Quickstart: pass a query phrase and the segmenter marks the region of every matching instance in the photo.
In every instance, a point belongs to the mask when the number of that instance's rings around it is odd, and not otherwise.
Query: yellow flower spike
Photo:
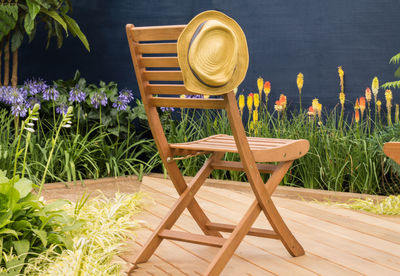
[[[297,85],[300,95],[303,87],[304,79],[304,75],[300,72],[297,76]]]
[[[258,112],[256,108],[253,112],[253,121],[255,125],[257,124],[258,120]]]
[[[398,124],[399,122],[399,104],[396,104],[395,107],[395,123]]]
[[[318,115],[319,119],[321,119],[322,113],[322,104],[318,103],[317,108],[316,110]]]
[[[247,97],[247,105],[250,115],[253,108],[253,93],[250,93]]]
[[[379,113],[381,110],[381,101],[379,100],[377,100],[376,103],[378,110]]]
[[[360,120],[360,115],[358,110],[359,109],[355,110],[355,120],[357,124]]]
[[[344,72],[341,65],[340,67],[339,65],[338,70],[338,72],[340,80],[340,82],[341,92],[344,93]]]
[[[312,106],[313,110],[317,111],[319,102],[317,98],[316,98],[312,100]]]
[[[240,95],[239,96],[239,105],[240,113],[243,114],[243,110],[245,105],[245,98],[243,94],[242,94]]]
[[[264,81],[262,77],[259,77],[257,80],[257,85],[260,96],[263,90]]]
[[[258,108],[260,103],[260,99],[259,94],[254,94],[253,98],[254,96],[254,105],[257,110]]]
[[[385,91],[385,96],[387,104],[388,107],[390,105],[391,107],[391,102],[393,97],[392,95],[392,91],[388,89]]]
[[[340,91],[339,96],[340,103],[343,107],[344,106],[345,100],[345,93],[341,92]]]
[[[368,86],[365,91],[365,97],[368,103],[370,103],[370,102],[372,98],[371,90]]]
[[[379,81],[377,77],[374,77],[373,81],[372,82],[372,87],[371,85],[372,92],[374,96],[375,102],[377,102],[377,97],[379,90]]]

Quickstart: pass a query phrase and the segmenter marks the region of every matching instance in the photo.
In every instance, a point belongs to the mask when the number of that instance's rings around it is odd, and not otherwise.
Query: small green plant
[[[39,105],[35,105],[28,113],[28,117],[22,122],[22,127],[17,139],[16,151],[14,157],[14,168],[11,179],[7,178],[5,171],[0,171],[0,247],[2,254],[0,258],[0,275],[18,275],[23,273],[26,264],[31,258],[44,251],[51,246],[60,253],[62,248],[72,248],[72,241],[68,234],[69,231],[79,228],[82,222],[68,215],[65,211],[60,209],[68,202],[62,200],[56,201],[46,205],[37,194],[33,193],[34,185],[31,180],[24,177],[27,149],[31,135],[34,131],[34,122],[38,120],[38,115]],[[22,154],[23,154],[22,171],[21,175],[17,174],[17,165]],[[25,138],[25,149],[20,149],[24,136]],[[54,146],[57,142],[57,135],[53,140]],[[43,185],[41,184],[38,188],[40,192]],[[65,124],[61,123],[60,126],[65,128]],[[49,161],[52,157],[50,153]],[[64,116],[64,119],[69,117]]]

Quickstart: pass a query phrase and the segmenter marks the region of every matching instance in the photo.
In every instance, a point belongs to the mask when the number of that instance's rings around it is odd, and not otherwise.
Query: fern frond
[[[382,88],[386,89],[391,88],[396,89],[400,88],[400,79],[399,81],[387,82],[381,86]]]
[[[389,63],[398,64],[400,60],[400,53],[397,54],[390,59]]]

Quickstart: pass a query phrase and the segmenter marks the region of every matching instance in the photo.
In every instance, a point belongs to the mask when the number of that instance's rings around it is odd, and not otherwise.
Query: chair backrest
[[[199,95],[185,89],[183,82],[183,77],[179,67],[177,55],[177,40],[185,25],[162,26],[146,27],[138,27],[128,24],[126,27],[130,48],[141,96],[144,103],[156,107],[176,107],[212,109],[220,109],[224,108],[223,99],[206,99],[180,98],[181,95]],[[177,97],[172,97],[169,95],[174,95]]]
[[[172,152],[164,133],[158,113],[157,107],[199,108],[202,109],[226,109],[232,131],[241,159],[246,159],[245,166],[250,163],[255,164],[254,158],[250,152],[250,148],[245,133],[233,91],[216,98],[201,99],[197,98],[181,98],[180,95],[199,95],[185,89],[183,82],[183,77],[179,67],[176,42],[185,25],[162,26],[146,27],[136,27],[131,24],[127,24],[126,28],[129,45],[138,84],[152,134],[159,151],[161,158],[165,164],[169,162]],[[173,98],[169,95],[177,95]],[[171,97],[165,97],[166,94]]]

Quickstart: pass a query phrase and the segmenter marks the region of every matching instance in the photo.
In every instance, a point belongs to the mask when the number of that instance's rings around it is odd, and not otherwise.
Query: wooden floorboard
[[[225,268],[222,275],[400,275],[400,226],[395,219],[315,203],[277,197],[272,197],[279,211],[293,233],[305,249],[307,255],[295,258],[289,255],[279,240],[247,236]],[[164,240],[147,263],[140,264],[133,275],[201,275],[220,248],[211,247],[175,241]],[[141,189],[156,201],[136,218],[147,221],[147,226],[137,231],[136,239],[128,242],[126,253],[120,256],[126,261],[131,261],[178,197],[171,181],[153,177],[144,177]],[[201,188],[196,197],[200,205],[213,222],[224,223],[237,223],[255,198],[249,193],[206,186]],[[200,229],[186,210],[172,229],[175,230],[201,234]],[[254,222],[254,227],[271,229],[266,219],[262,215]],[[230,233],[223,233],[224,237],[228,237]]]

